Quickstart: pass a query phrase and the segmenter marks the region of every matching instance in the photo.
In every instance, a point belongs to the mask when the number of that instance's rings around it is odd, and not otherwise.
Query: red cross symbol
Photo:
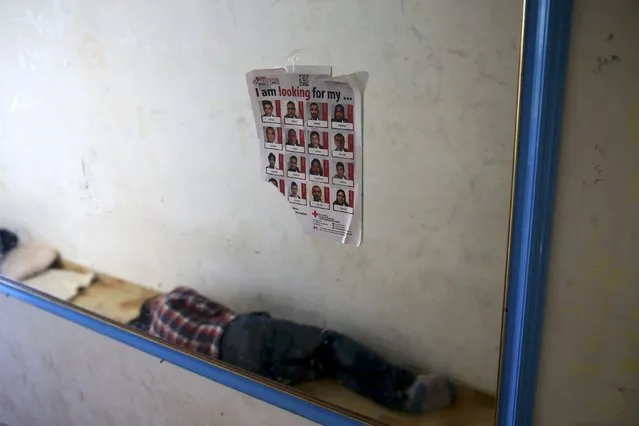
[[[314,210],[312,214],[316,219],[318,215],[318,214],[316,210],[315,211]]]

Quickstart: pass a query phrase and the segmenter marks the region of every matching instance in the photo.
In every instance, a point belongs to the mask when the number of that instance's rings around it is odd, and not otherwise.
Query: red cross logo
[[[315,210],[315,212],[314,210],[312,214],[316,219],[318,215],[318,212]]]

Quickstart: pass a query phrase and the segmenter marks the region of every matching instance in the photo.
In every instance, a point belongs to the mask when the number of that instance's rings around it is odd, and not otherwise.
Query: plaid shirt
[[[149,330],[150,334],[199,353],[215,358],[219,358],[219,345],[226,326],[237,317],[236,313],[226,307],[211,300],[189,288],[179,287],[166,294],[147,301],[151,318]]]

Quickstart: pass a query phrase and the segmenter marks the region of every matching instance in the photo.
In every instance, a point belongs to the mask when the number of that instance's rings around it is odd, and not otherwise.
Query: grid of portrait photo
[[[335,100],[323,101],[275,98],[260,99],[263,151],[264,155],[263,162],[266,180],[275,186],[291,203],[321,209],[353,214],[355,170],[355,140],[353,120],[354,116],[352,96],[348,96],[345,100]]]

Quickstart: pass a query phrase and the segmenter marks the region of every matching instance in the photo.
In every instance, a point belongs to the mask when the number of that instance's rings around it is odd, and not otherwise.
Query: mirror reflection
[[[418,423],[428,414],[436,414],[442,419],[467,414],[473,418],[490,419],[495,405],[492,397],[473,390],[441,373],[413,368],[391,362],[370,347],[339,331],[276,317],[265,311],[245,312],[237,311],[189,287],[182,286],[163,292],[93,271],[63,259],[54,247],[36,243],[20,243],[20,238],[11,231],[1,228],[0,273],[56,298],[91,311],[182,348],[231,365],[273,381],[300,389],[313,396],[371,418],[391,421],[412,419]]]
[[[474,2],[340,2],[274,2],[269,6],[250,0],[240,9],[202,1],[187,2],[177,17],[173,2],[137,2],[140,12],[70,3],[56,12],[44,9],[33,12],[38,19],[15,19],[2,55],[9,102],[0,106],[0,273],[45,293],[181,348],[254,374],[272,386],[277,383],[303,393],[305,397],[389,425],[492,424],[495,403],[510,196],[521,4],[486,0]],[[260,143],[287,141],[276,123],[256,133],[245,80],[246,71],[290,63],[332,64],[334,76],[363,70],[369,74],[364,103],[363,240],[361,247],[346,247],[304,235],[282,190],[296,195],[303,190],[264,178],[267,158],[260,155]],[[320,119],[345,112],[328,104],[309,109],[308,116]],[[311,147],[331,142],[332,132],[304,135]],[[289,155],[279,167],[298,168]],[[330,178],[349,170],[336,164]],[[350,201],[342,190],[338,205]],[[257,22],[273,22],[266,32]],[[176,18],[181,25],[167,27]]]

